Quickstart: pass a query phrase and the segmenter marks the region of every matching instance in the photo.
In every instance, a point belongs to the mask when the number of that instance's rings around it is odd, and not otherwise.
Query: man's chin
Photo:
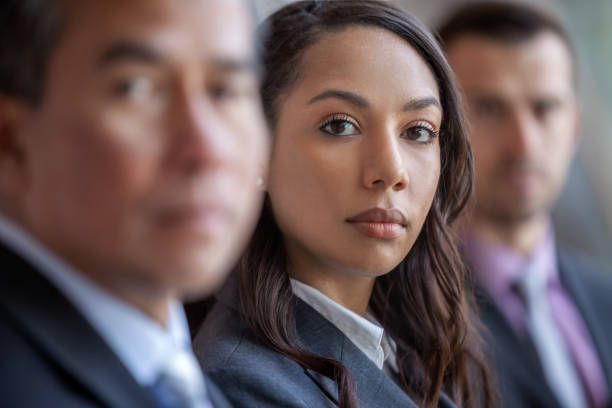
[[[535,206],[522,206],[518,205],[513,208],[507,208],[506,211],[501,211],[504,209],[499,209],[494,213],[494,217],[498,222],[500,224],[504,224],[509,226],[527,224],[539,218],[544,211],[542,208]]]
[[[529,199],[525,199],[525,197],[510,199],[500,200],[487,206],[477,206],[476,211],[486,218],[498,224],[511,226],[528,223],[539,218],[542,214],[546,214],[549,210],[548,206],[544,205],[541,200]]]
[[[182,301],[188,301],[205,298],[215,293],[222,286],[226,279],[228,274],[227,271],[220,271],[216,273],[203,273],[193,274],[179,282],[175,282],[176,288],[176,292]]]
[[[160,251],[144,260],[137,269],[140,272],[135,272],[141,280],[148,280],[151,284],[178,294],[181,299],[185,297],[204,297],[213,293],[222,285],[230,271],[233,259],[220,251],[214,253],[204,250],[199,251],[188,251],[168,253],[160,253]]]

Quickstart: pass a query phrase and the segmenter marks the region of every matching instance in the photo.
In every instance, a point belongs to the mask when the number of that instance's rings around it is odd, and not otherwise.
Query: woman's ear
[[[8,98],[4,96],[0,96],[0,195],[7,198],[17,198],[25,186],[26,176],[26,150],[24,146],[22,131],[26,118],[26,114],[27,108],[24,103],[13,98]]]

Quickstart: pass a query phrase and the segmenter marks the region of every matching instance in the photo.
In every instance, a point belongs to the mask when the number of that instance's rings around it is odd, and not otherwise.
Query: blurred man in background
[[[225,407],[228,402],[201,373],[192,354],[185,318],[179,301],[185,297],[206,295],[219,285],[250,232],[260,201],[255,181],[266,152],[266,132],[259,102],[251,16],[242,0],[3,0],[0,6],[0,277],[0,390],[3,406],[36,407]]]
[[[556,245],[550,211],[563,186],[569,166],[578,143],[579,111],[576,92],[576,60],[566,32],[555,18],[525,5],[510,3],[471,3],[450,16],[438,31],[465,97],[472,146],[475,158],[476,183],[472,214],[465,220],[462,231],[464,256],[477,281],[483,295],[483,320],[489,329],[504,405],[508,407],[557,407],[572,408],[609,406],[612,387],[612,320],[608,317],[612,307],[612,280],[590,262]]]

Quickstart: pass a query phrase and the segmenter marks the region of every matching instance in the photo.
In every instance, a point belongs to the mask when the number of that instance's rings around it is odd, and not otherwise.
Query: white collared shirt
[[[163,327],[138,310],[104,290],[51,252],[33,238],[22,228],[0,213],[0,241],[29,262],[61,292],[80,312],[112,349],[135,379],[142,386],[150,386],[155,381],[170,359],[180,350],[186,351],[193,356],[190,343],[188,325],[181,305],[177,302],[171,303],[167,325]]]
[[[385,334],[383,329],[371,314],[367,313],[366,317],[362,317],[334,301],[313,287],[291,278],[292,291],[295,295],[314,309],[335,326],[361,350],[379,369],[383,369],[386,360],[390,359],[387,363],[394,365],[394,342]]]

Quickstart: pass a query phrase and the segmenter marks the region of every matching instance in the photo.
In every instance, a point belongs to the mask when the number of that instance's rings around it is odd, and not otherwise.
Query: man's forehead
[[[252,19],[243,0],[67,0],[65,4],[65,29],[62,39],[69,41],[71,36],[82,36],[88,39],[93,46],[114,41],[137,41],[155,43],[159,46],[172,48],[189,47],[216,53],[252,52]]]
[[[446,45],[446,50],[450,53],[455,53],[457,49],[461,49],[464,53],[468,45],[477,49],[485,49],[489,50],[493,49],[502,50],[525,50],[543,43],[549,48],[553,43],[555,47],[562,48],[571,60],[573,57],[570,47],[567,43],[567,40],[554,31],[544,29],[528,37],[506,38],[500,38],[477,32],[467,32],[455,35]]]
[[[542,34],[518,43],[509,43],[497,41],[477,36],[466,36],[455,41],[449,49],[449,59],[462,87],[467,93],[474,92],[494,92],[511,94],[519,92],[533,94],[546,94],[571,93],[573,86],[572,66],[569,52],[561,40],[553,34],[543,33]]]

